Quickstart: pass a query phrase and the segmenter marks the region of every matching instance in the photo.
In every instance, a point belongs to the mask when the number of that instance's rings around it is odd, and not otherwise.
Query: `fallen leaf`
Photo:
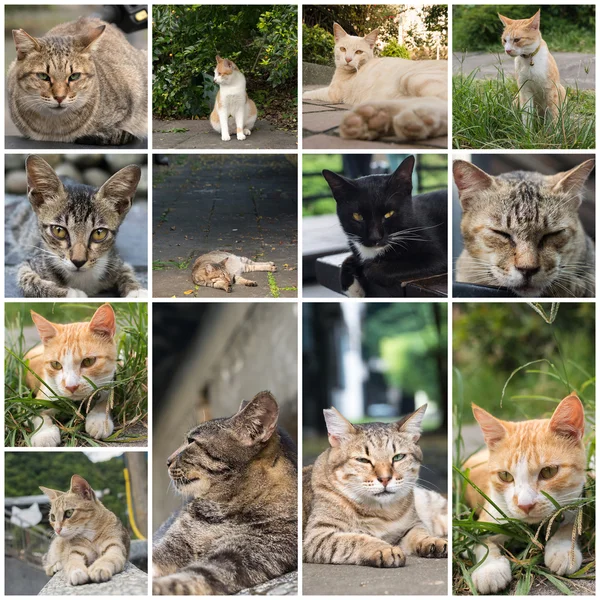
[[[193,290],[186,290],[188,291],[184,291],[184,295],[189,295],[193,293]]]

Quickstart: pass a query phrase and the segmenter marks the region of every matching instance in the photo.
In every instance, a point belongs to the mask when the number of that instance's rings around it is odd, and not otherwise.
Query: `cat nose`
[[[66,96],[54,96],[55,100],[60,104],[65,100]]]
[[[345,59],[347,63],[350,63],[352,61],[352,57],[350,57],[346,56]]]
[[[55,530],[56,533],[59,534],[60,534],[60,533],[62,530],[62,528],[60,527],[56,527]]]
[[[521,510],[527,514],[529,514],[532,509],[537,505],[534,501],[533,503],[527,504],[518,504],[518,506]]]
[[[391,477],[377,477],[378,481],[383,484],[384,488],[386,487],[391,480]]]
[[[78,269],[82,267],[87,261],[86,260],[82,260],[72,259],[71,261]]]
[[[78,383],[77,385],[69,386],[65,385],[65,387],[69,392],[73,393],[80,387]]]
[[[540,271],[540,267],[520,267],[516,266],[516,268],[522,276],[526,279],[528,279],[534,276],[534,275]]]

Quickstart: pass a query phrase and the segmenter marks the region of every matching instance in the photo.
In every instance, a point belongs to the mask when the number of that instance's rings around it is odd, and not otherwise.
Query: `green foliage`
[[[334,35],[317,25],[309,28],[304,22],[302,26],[303,36],[303,61],[306,62],[324,65],[333,66],[334,62]]]
[[[336,204],[331,194],[330,188],[326,181],[321,175],[321,171],[325,169],[331,170],[335,172],[342,172],[343,167],[341,155],[327,154],[307,154],[303,156],[302,166],[303,170],[302,185],[302,189],[303,199],[312,196],[324,196],[318,200],[308,202],[303,200],[303,216],[312,216],[326,214],[334,214],[336,211]]]
[[[392,39],[386,45],[380,53],[380,56],[385,57],[395,57],[407,59],[410,59],[410,53],[405,45],[400,45],[397,41]]]
[[[160,118],[197,118],[209,115],[217,89],[212,79],[217,54],[234,61],[246,77],[249,92],[273,93],[277,89],[287,96],[294,93],[297,83],[297,7],[292,5],[259,6],[219,5],[157,5],[153,10],[153,113]]]

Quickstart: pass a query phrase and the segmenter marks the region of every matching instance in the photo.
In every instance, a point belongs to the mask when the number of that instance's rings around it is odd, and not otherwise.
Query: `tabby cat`
[[[39,156],[31,155],[26,161],[29,207],[26,202],[12,221],[12,235],[18,245],[26,250],[27,260],[20,265],[18,272],[18,283],[24,297],[52,298],[96,296],[103,292],[117,293],[121,297],[146,297],[148,292],[138,284],[133,268],[121,260],[115,247],[116,236],[122,222],[130,209],[141,174],[140,168],[135,165],[126,166],[114,175],[99,189],[69,181],[61,181],[49,164]]]
[[[561,401],[551,418],[516,422],[501,421],[474,404],[473,413],[482,430],[487,448],[470,457],[463,466],[469,473],[470,480],[508,517],[535,525],[548,520],[556,511],[554,502],[564,506],[576,501],[581,495],[586,478],[586,451],[582,440],[585,430],[583,405],[574,393]],[[501,552],[500,546],[504,546],[508,540],[507,536],[497,535],[488,537],[485,545],[475,546],[475,558],[478,562],[486,557],[482,564],[472,573],[472,580],[479,594],[496,594],[508,586],[512,579],[510,562]],[[574,513],[562,512],[564,517],[545,545],[544,563],[553,573],[562,576],[574,573],[581,567],[582,555],[577,543],[575,534]],[[469,506],[478,510],[479,520],[492,523],[504,521],[502,515],[469,485],[466,490],[466,499]],[[543,541],[546,534],[541,534],[537,540]]]
[[[395,135],[399,141],[406,142],[446,135],[448,114],[447,97],[448,61],[416,61],[390,57],[374,58],[374,49],[378,34],[377,28],[363,37],[348,35],[341,26],[334,23],[335,46],[334,51],[336,70],[329,87],[304,92],[303,99],[349,104],[356,107],[346,114],[340,126],[340,133],[343,138],[371,140],[388,135]]]
[[[118,28],[95,18],[81,18],[76,21],[56,26],[41,38],[34,38],[21,29],[12,31],[18,56],[9,67],[7,81],[8,103],[13,121],[24,136],[33,140],[54,142],[121,145],[147,136],[147,53],[132,46]]]
[[[76,474],[71,477],[70,489],[66,492],[55,490],[40,486],[40,488],[51,501],[50,522],[56,535],[43,559],[43,565],[47,575],[52,576],[59,571],[64,571],[68,583],[74,586],[93,582],[98,583],[108,581],[116,574],[124,570],[129,552],[130,544],[130,536],[120,520],[115,514],[103,506],[86,480]]]
[[[109,304],[104,304],[97,309],[90,322],[63,324],[53,323],[31,310],[31,316],[40,336],[42,343],[30,350],[24,357],[37,377],[27,371],[26,384],[36,393],[36,398],[53,401],[53,393],[79,403],[90,396],[94,390],[112,382],[116,371],[117,360],[116,323],[114,311]],[[108,438],[114,430],[113,420],[107,408],[106,392],[99,392],[100,396],[87,415],[85,421],[85,432],[94,439]],[[49,409],[33,419],[34,432],[31,437],[31,444],[36,447],[59,446],[61,442],[60,430],[52,419],[56,411]],[[41,384],[39,377],[46,385]]]
[[[377,296],[377,288],[384,288],[391,297],[404,295],[403,283],[409,280],[447,273],[447,190],[412,196],[412,174],[416,159],[409,155],[392,175],[371,175],[352,180],[327,170],[323,171],[337,204],[337,214],[353,255],[342,264],[341,285],[343,292],[352,297]]]
[[[417,486],[423,454],[418,444],[421,432],[421,424],[427,405],[392,424],[376,423],[353,425],[334,409],[324,410],[325,418],[331,447],[319,456],[313,466],[303,469],[303,558],[308,563],[349,564],[377,567],[404,567],[407,555],[415,554],[427,558],[447,557],[447,500],[438,494]]]
[[[464,248],[456,264],[456,281],[507,288],[521,297],[595,297],[595,244],[585,232],[578,214],[586,181],[594,166],[594,160],[590,159],[568,171],[549,176],[534,172],[517,171],[493,177],[467,161],[455,160],[453,169],[463,213],[461,224]]]
[[[153,551],[153,595],[199,595],[232,594],[297,569],[297,472],[295,447],[285,432],[277,427],[279,409],[274,397],[268,391],[258,393],[250,402],[243,402],[235,416],[204,422],[188,433],[186,442],[167,459],[169,475],[175,487],[182,495],[193,498],[155,540]]]
[[[519,106],[531,113],[535,112],[542,117],[548,112],[554,120],[558,118],[561,106],[565,99],[566,92],[560,81],[560,76],[557,65],[541,35],[540,28],[540,9],[534,16],[528,19],[513,20],[498,14],[505,28],[502,35],[502,42],[506,53],[510,56],[515,58],[515,68],[519,92]]]
[[[255,262],[245,257],[240,257],[224,251],[212,251],[197,258],[192,267],[192,279],[195,285],[217,288],[231,293],[233,283],[248,286],[257,286],[256,282],[242,277],[242,273],[262,271],[275,272],[277,268],[273,262]]]

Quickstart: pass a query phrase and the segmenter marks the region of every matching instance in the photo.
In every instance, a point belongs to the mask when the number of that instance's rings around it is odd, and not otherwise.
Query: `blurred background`
[[[10,595],[36,595],[49,580],[42,567],[42,559],[55,535],[49,523],[50,501],[40,490],[39,485],[66,492],[69,488],[72,475],[77,474],[87,480],[104,506],[116,514],[128,530],[132,541],[129,560],[143,571],[147,572],[147,510],[148,496],[147,473],[147,453],[99,450],[89,450],[80,452],[5,452],[5,528],[5,594]]]
[[[302,166],[302,183],[303,237],[302,252],[303,274],[303,296],[308,297],[342,297],[341,295],[319,284],[316,278],[316,263],[319,258],[348,251],[348,242],[336,214],[336,204],[328,184],[322,175],[322,170],[327,169],[350,178],[356,178],[373,174],[391,174],[409,154],[308,154],[303,157]],[[413,173],[413,195],[424,193],[446,188],[448,184],[447,156],[439,154],[417,154],[415,167]]]
[[[423,423],[424,434],[420,443],[423,450],[425,467],[420,473],[425,486],[445,494],[447,490],[447,412],[448,408],[447,375],[447,304],[434,303],[304,303],[303,308],[303,465],[312,464],[318,455],[328,447],[327,433],[322,410],[334,406],[352,423],[362,423],[371,421],[394,422],[427,402],[428,406]]]
[[[151,529],[155,530],[185,501],[170,486],[165,460],[185,441],[187,432],[200,423],[214,418],[231,416],[236,413],[242,400],[250,400],[258,391],[271,390],[280,406],[279,424],[297,441],[297,304],[249,303],[155,303],[153,307],[153,521]]]

